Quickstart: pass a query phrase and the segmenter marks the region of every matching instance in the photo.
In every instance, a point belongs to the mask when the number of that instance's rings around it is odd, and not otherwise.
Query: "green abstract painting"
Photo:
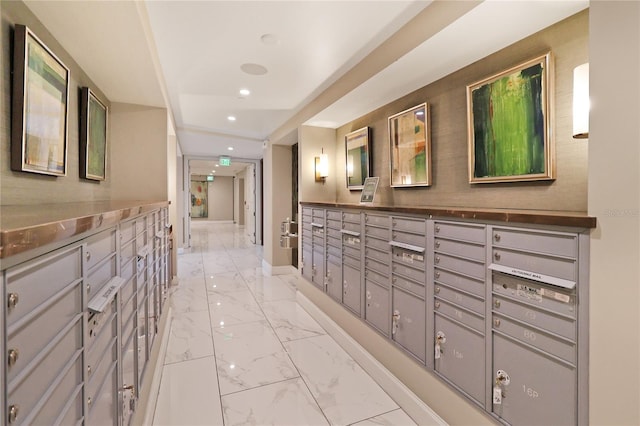
[[[549,95],[548,91],[549,55],[545,55],[468,87],[470,183],[553,179],[553,161],[548,130],[549,111],[548,104]]]

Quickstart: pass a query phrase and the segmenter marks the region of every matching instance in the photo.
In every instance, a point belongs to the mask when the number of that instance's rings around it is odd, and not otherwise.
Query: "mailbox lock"
[[[91,252],[87,251],[85,257],[86,255],[86,260],[89,261],[90,261],[91,257]]]
[[[10,367],[16,364],[16,361],[17,363],[19,353],[18,350],[14,349],[10,349],[8,352],[8,366]]]
[[[19,297],[17,293],[9,293],[8,298],[8,308],[15,308],[15,307],[19,301]]]
[[[440,278],[440,272],[436,271],[435,273],[435,277],[438,278]]]
[[[494,325],[497,327],[499,327],[501,322],[500,321],[499,319],[495,319],[494,321]]]
[[[435,287],[434,292],[436,293],[434,294],[439,294],[440,292],[440,287]]]
[[[17,419],[19,411],[19,406],[15,405],[11,405],[8,410],[8,419],[9,423],[14,423]]]
[[[497,262],[498,261],[502,258],[501,257],[500,253],[496,252],[495,251],[494,258]]]
[[[437,310],[440,306],[440,302],[435,302],[435,307]]]
[[[502,305],[501,304],[500,300],[495,300],[494,305],[497,309],[498,308]]]
[[[496,233],[494,236],[494,240],[497,242],[498,242],[502,239],[501,238],[500,234]]]
[[[440,261],[440,258],[441,257],[437,256],[435,258],[435,262],[437,265]]]
[[[502,370],[498,370],[496,373],[495,383],[498,385],[502,384],[506,386],[510,385],[510,377],[506,371]]]
[[[92,371],[92,369],[90,365],[87,366],[87,371],[88,375],[91,375]]]
[[[436,224],[435,231],[437,233],[441,232],[440,231],[440,227],[437,225]]]
[[[87,399],[87,403],[90,407],[92,404],[92,399],[93,398],[89,397]]]
[[[440,248],[440,241],[436,241],[435,243],[435,247],[438,248]]]
[[[399,324],[400,317],[400,313],[398,310],[394,310],[392,317],[392,334],[396,334]]]
[[[443,344],[446,342],[446,337],[443,331],[437,331],[436,336],[434,348],[434,356],[436,360],[439,359],[444,352],[441,346]]]
[[[86,288],[87,293],[90,293],[91,289],[91,287],[89,283],[88,285],[87,283]]]

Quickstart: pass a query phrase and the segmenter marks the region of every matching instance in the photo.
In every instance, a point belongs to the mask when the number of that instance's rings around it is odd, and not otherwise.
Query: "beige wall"
[[[590,94],[592,103],[589,145],[589,214],[598,217],[598,226],[591,234],[590,281],[590,423],[596,425],[640,425],[640,119],[640,27],[640,2],[591,2],[590,22]]]
[[[0,91],[1,95],[0,112],[2,117],[0,124],[0,205],[96,201],[111,199],[112,178],[114,173],[113,159],[107,154],[107,179],[103,181],[91,181],[79,178],[79,87],[90,87],[102,101],[109,105],[109,101],[98,88],[22,2],[15,1],[7,2],[3,1],[1,13],[1,37],[2,50],[1,55],[2,77],[0,81]],[[67,165],[67,174],[63,177],[55,177],[23,172],[13,172],[10,167],[11,118],[11,72],[12,56],[11,41],[13,37],[13,28],[16,23],[28,26],[54,53],[70,70],[69,102],[68,108]],[[109,153],[113,140],[109,136],[107,149]]]
[[[208,183],[208,220],[225,221],[233,221],[234,196],[234,181],[233,177],[227,176],[216,176],[214,181]]]
[[[112,157],[112,163],[117,166],[112,177],[112,195],[113,199],[130,200],[168,200],[167,118],[166,109],[121,103],[113,103],[110,113],[110,129],[112,145],[111,153]]]
[[[309,126],[301,126],[298,131],[299,151],[299,201],[335,202],[336,198],[336,186],[338,181],[342,182],[344,178],[344,171],[341,172],[336,169],[335,161],[336,155],[336,130]],[[329,175],[325,182],[315,182],[315,165],[314,158],[320,155],[322,151],[329,156]]]
[[[367,126],[372,127],[373,153],[373,176],[380,176],[375,204],[504,208],[587,211],[587,172],[588,144],[583,140],[572,140],[572,91],[573,67],[588,61],[588,11],[584,11],[506,48],[339,128],[337,132],[335,173],[339,176],[337,188],[337,202],[358,203],[360,191],[348,191],[345,182],[345,164],[344,137],[346,133]],[[469,185],[468,180],[466,86],[524,61],[535,57],[551,49],[554,60],[555,89],[553,95],[555,110],[552,129],[555,136],[557,165],[557,180],[550,182]],[[388,117],[426,101],[430,107],[433,183],[431,187],[392,189],[390,183]]]
[[[291,190],[292,184],[291,173],[292,167],[291,147],[286,145],[276,145],[269,143],[265,151],[264,160],[264,190],[265,194],[264,217],[264,259],[272,268],[291,265],[291,250],[283,249],[279,246],[280,224],[286,217],[293,217],[291,209]]]

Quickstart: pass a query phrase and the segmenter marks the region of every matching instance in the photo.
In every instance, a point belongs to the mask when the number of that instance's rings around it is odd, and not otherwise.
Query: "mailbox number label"
[[[524,383],[522,386],[523,390],[523,394],[524,393],[529,397],[535,399],[540,397],[540,394],[535,390],[530,387],[527,387]]]

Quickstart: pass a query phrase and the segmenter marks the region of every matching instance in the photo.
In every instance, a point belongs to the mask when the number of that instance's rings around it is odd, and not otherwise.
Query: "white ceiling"
[[[340,85],[340,79],[422,10],[430,14],[430,1],[381,0],[377,1],[151,1],[40,1],[26,0],[26,4],[43,23],[111,102],[119,102],[168,107],[175,121],[175,129],[184,155],[207,157],[225,155],[253,159],[262,157],[263,143],[272,133],[326,90]],[[356,88],[344,89],[337,101],[304,118],[308,124],[337,127],[469,64],[514,42],[588,7],[588,0],[486,0],[400,58],[390,56],[376,75],[359,82]],[[249,75],[239,67],[246,63],[261,64],[269,71],[263,75]],[[251,95],[242,98],[238,92],[241,87],[251,89]],[[233,114],[237,119],[233,123],[226,119]]]

